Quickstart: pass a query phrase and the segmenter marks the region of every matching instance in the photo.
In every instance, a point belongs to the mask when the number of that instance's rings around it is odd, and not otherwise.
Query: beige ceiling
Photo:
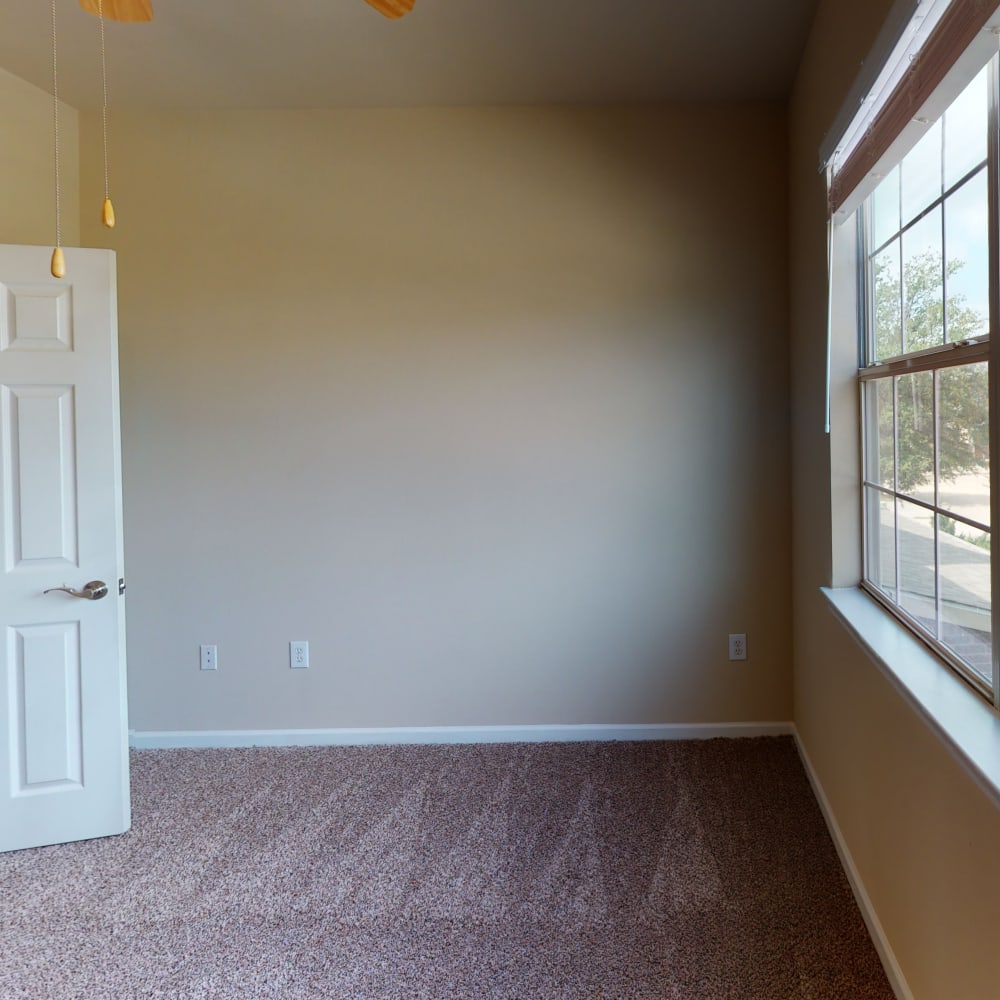
[[[663,101],[732,101],[782,99],[789,93],[817,0],[417,0],[413,12],[399,21],[388,21],[360,0],[154,0],[155,20],[148,25],[106,25],[112,106],[123,107],[277,108],[612,103]],[[0,0],[0,67],[46,89],[51,89],[50,11],[47,0]],[[81,11],[76,0],[57,0],[60,95],[75,107],[93,107],[100,102],[99,21]]]

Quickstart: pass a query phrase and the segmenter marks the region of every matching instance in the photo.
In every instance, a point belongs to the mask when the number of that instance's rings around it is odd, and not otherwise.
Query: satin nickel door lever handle
[[[75,590],[69,587],[65,586],[47,589],[42,593],[47,594],[54,592],[63,592],[73,597],[90,600],[99,600],[107,595],[108,591],[107,585],[102,581],[97,580],[86,583],[81,590]]]

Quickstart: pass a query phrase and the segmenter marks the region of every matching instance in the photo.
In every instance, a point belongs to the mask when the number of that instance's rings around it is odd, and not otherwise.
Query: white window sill
[[[843,623],[862,648],[907,701],[940,737],[959,762],[996,804],[1000,806],[1000,715],[873,600],[858,588],[821,588],[836,617]]]

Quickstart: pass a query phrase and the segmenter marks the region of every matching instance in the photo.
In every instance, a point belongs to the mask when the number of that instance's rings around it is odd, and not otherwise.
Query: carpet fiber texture
[[[678,998],[786,998],[889,999],[893,995],[861,919],[791,738],[668,742],[132,751],[134,828],[120,837],[0,855],[0,997],[36,1000],[164,998],[172,1000],[540,998]]]

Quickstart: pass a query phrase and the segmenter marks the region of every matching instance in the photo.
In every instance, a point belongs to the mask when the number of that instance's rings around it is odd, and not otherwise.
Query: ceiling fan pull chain
[[[56,244],[51,257],[50,270],[53,277],[62,278],[66,275],[65,259],[62,247],[61,220],[60,157],[60,140],[57,49],[56,14],[56,0],[51,0],[52,60],[53,82],[53,120],[54,154],[55,210]]]
[[[102,223],[106,228],[113,229],[115,225],[115,216],[113,204],[110,197],[109,176],[108,134],[108,81],[105,36],[105,21],[103,7],[103,0],[98,0],[98,15],[100,26],[103,101],[102,108],[102,125],[104,172],[104,199],[102,207]]]

